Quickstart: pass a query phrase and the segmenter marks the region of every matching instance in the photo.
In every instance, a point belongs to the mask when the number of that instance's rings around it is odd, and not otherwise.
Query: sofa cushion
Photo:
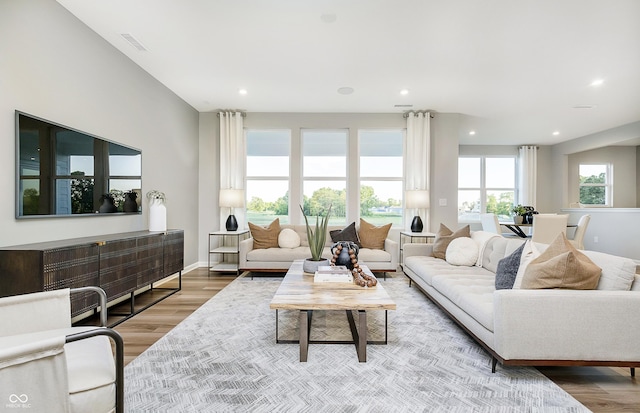
[[[405,258],[403,267],[410,271],[423,280],[429,285],[432,285],[432,278],[438,275],[465,274],[471,276],[478,275],[494,277],[493,273],[481,267],[473,266],[452,266],[444,260],[429,256],[423,256],[417,255]]]
[[[344,228],[340,230],[331,230],[330,235],[331,239],[334,243],[340,241],[348,241],[353,242],[361,248],[361,244],[356,229],[355,222],[352,222],[351,224]]]
[[[441,223],[437,234],[435,239],[432,253],[434,257],[444,259],[446,259],[446,250],[449,244],[453,239],[461,237],[470,237],[470,231],[469,224],[463,227],[454,232],[453,232],[447,227]]]
[[[250,222],[248,223],[252,237],[254,241],[254,249],[278,248],[278,236],[280,232],[280,227],[279,218],[277,218],[266,227],[257,225]]]
[[[299,235],[293,229],[289,228],[282,228],[278,236],[278,246],[281,248],[295,248],[300,246],[301,240]]]
[[[432,278],[433,287],[475,320],[490,331],[494,330],[493,313],[494,274],[486,271],[485,274],[459,273],[454,273],[443,275],[437,275]],[[478,271],[478,267],[454,267],[457,268],[474,268]]]
[[[391,223],[381,226],[376,226],[366,221],[361,218],[360,221],[359,235],[361,247],[363,248],[380,249],[384,249],[384,243],[392,224]]]
[[[527,289],[561,288],[570,289],[596,289],[602,270],[585,255],[577,250],[567,239],[564,233],[560,233],[544,252],[530,263],[524,273],[522,281],[522,288]]]
[[[597,265],[603,269],[597,287],[598,290],[618,290],[629,291],[634,281],[636,269],[636,266],[633,260],[600,252],[583,250],[582,252],[593,261]]]
[[[450,264],[458,266],[471,266],[476,265],[478,258],[478,244],[470,238],[464,237],[452,239],[446,250],[446,261]]]
[[[496,290],[503,289],[512,289],[515,281],[520,264],[522,253],[525,245],[524,243],[512,253],[499,261],[497,267],[495,279],[495,286]]]

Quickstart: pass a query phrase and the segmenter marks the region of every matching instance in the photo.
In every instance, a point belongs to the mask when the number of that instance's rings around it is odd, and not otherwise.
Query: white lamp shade
[[[221,189],[219,195],[219,206],[224,207],[237,208],[244,207],[245,199],[244,190],[240,189]]]
[[[405,192],[405,209],[420,209],[429,208],[429,192],[426,190],[411,190]]]

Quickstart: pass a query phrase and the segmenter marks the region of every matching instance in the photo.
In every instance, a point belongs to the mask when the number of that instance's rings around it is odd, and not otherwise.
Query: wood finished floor
[[[123,336],[125,344],[125,365],[130,362],[223,288],[235,279],[235,275],[221,275],[213,273],[209,274],[206,268],[199,268],[182,276],[182,290],[118,325],[114,328]],[[595,412],[640,412],[640,386],[637,378],[630,377],[629,369],[623,368],[595,367],[546,367],[538,369],[558,385],[591,410]],[[163,292],[159,291],[136,297],[136,305],[144,305],[146,301],[151,301]],[[162,287],[177,286],[177,280],[173,280]],[[402,276],[400,272],[394,276]]]

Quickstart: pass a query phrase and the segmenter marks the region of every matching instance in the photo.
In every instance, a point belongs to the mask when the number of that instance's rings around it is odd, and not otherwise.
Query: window
[[[610,164],[579,164],[579,203],[591,206],[612,206],[612,190],[611,170],[612,168]]]
[[[346,193],[347,171],[347,152],[348,130],[317,130],[303,129],[301,133],[302,140],[303,198],[303,209],[307,215],[315,216],[331,207],[331,214],[329,220],[329,225],[340,225],[346,223]]]
[[[403,133],[399,130],[380,131],[370,130],[359,131],[360,165],[359,171],[360,179],[360,216],[375,225],[381,225],[391,222],[395,225],[402,225],[403,212],[402,208],[403,186]]]
[[[458,221],[479,221],[480,213],[495,213],[499,219],[508,219],[511,215],[511,211],[515,198],[515,168],[516,162],[514,157],[460,157],[458,165]]]
[[[287,130],[248,130],[246,134],[246,146],[247,150],[246,165],[247,171],[246,175],[247,221],[260,225],[269,223],[278,217],[281,223],[289,223],[289,204],[290,148],[291,132]]]

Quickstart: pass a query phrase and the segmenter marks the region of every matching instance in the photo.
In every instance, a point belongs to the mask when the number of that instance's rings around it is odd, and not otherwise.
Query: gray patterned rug
[[[489,355],[464,333],[400,274],[381,282],[397,303],[397,310],[389,312],[388,345],[368,345],[366,363],[358,363],[354,345],[311,344],[307,363],[300,363],[298,344],[275,344],[275,311],[269,309],[269,303],[282,278],[239,277],[127,366],[125,370],[126,411],[131,412],[385,412],[581,412],[589,410],[533,368],[499,366],[496,373],[492,375]],[[339,340],[350,338],[345,312],[315,312],[311,338]],[[297,338],[297,312],[279,311],[280,338]],[[374,312],[367,318],[374,341],[383,338],[384,312]]]

